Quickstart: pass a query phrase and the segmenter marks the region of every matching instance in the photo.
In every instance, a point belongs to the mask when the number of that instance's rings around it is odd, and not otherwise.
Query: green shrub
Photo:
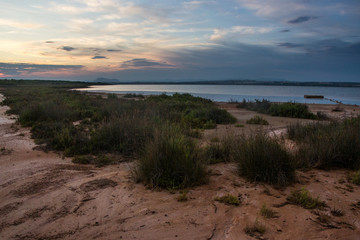
[[[219,202],[224,203],[228,205],[232,205],[239,206],[240,204],[240,202],[239,198],[234,196],[230,194],[226,195],[220,197],[216,197],[214,200]]]
[[[316,119],[316,116],[309,111],[306,104],[297,103],[293,102],[279,103],[272,103],[269,101],[264,99],[260,101],[260,100],[256,99],[255,101],[248,101],[244,100],[236,106],[239,108],[243,108],[261,113],[268,114],[274,116],[279,116],[286,117],[297,118]]]
[[[88,156],[83,155],[79,156],[75,156],[72,160],[73,163],[80,164],[88,164],[92,163],[93,159],[91,156]]]
[[[324,207],[326,206],[325,202],[319,200],[318,197],[316,198],[311,197],[307,189],[302,188],[301,190],[295,190],[291,192],[291,195],[287,197],[287,199],[290,203],[294,204],[299,205],[304,208],[309,209],[319,208]]]
[[[177,201],[182,202],[184,202],[188,200],[187,193],[189,192],[185,190],[183,190],[181,194],[177,197]]]
[[[252,181],[258,181],[281,186],[286,186],[294,180],[295,173],[290,154],[276,141],[278,140],[268,137],[264,132],[259,132],[241,140],[234,151],[234,159],[238,164],[238,168],[239,174]]]
[[[153,124],[148,120],[144,119],[144,116],[136,115],[122,115],[122,116],[111,118],[111,119],[100,124],[100,125],[93,133],[91,139],[91,144],[93,151],[97,152],[110,151],[121,153],[125,155],[130,156],[136,153],[139,154],[144,148],[146,142],[152,137],[153,131]]]
[[[272,104],[268,111],[270,115],[275,116],[287,117],[296,118],[315,119],[316,117],[313,113],[309,112],[307,105],[299,103],[289,102],[285,102],[287,103],[276,104]]]
[[[276,212],[270,208],[267,207],[266,204],[263,204],[261,210],[260,209],[260,214],[265,218],[272,218],[277,217],[276,214]]]
[[[355,185],[360,185],[360,170],[356,172],[351,176],[352,183],[357,184]]]
[[[232,161],[232,154],[233,144],[235,144],[235,139],[232,137],[224,137],[226,138],[222,138],[219,142],[212,142],[205,147],[204,152],[204,157],[208,163],[213,164],[223,162],[228,162]]]
[[[268,121],[261,116],[255,116],[245,122],[248,124],[252,124],[263,125],[267,125],[269,124]]]
[[[261,113],[263,113],[267,114],[269,109],[270,109],[272,103],[269,101],[265,99],[261,100],[261,101],[257,99],[256,98],[254,102],[250,101],[246,101],[244,98],[243,101],[236,106],[239,108],[243,108]]]
[[[157,130],[153,140],[148,142],[143,155],[140,160],[136,173],[138,180],[143,181],[151,187],[171,188],[175,189],[180,188],[184,188],[204,183],[207,180],[204,166],[199,157],[199,151],[192,140],[182,134],[178,127],[171,126],[167,126]]]
[[[303,168],[310,168],[314,167],[323,168],[338,168],[338,167],[356,170],[360,168],[360,117],[356,117],[339,122],[334,122],[327,124],[322,124],[318,123],[305,125],[296,125],[288,127],[288,134],[289,138],[296,141],[298,145],[298,149],[296,154],[297,158],[298,167]]]

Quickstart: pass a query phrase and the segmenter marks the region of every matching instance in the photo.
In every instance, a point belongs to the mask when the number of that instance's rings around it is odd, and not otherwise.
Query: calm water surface
[[[119,93],[133,93],[146,95],[159,94],[189,93],[193,95],[213,100],[226,102],[232,100],[242,101],[244,99],[250,100],[261,99],[266,99],[271,101],[280,102],[294,101],[304,103],[317,103],[330,104],[335,103],[327,99],[333,99],[341,102],[345,104],[355,104],[360,105],[360,88],[338,87],[319,87],[297,86],[264,86],[258,85],[254,86],[248,85],[164,85],[152,85],[141,84],[137,85],[103,85],[91,86],[88,88],[76,89],[78,90],[92,92]],[[326,99],[304,99],[304,95],[323,95]]]

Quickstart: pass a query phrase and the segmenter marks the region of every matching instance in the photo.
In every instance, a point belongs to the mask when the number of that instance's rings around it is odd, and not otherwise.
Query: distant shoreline
[[[360,87],[360,82],[301,82],[279,81],[269,81],[247,80],[228,80],[206,81],[181,81],[171,82],[167,81],[157,82],[147,82],[143,81],[129,82],[121,82],[115,79],[100,79],[103,81],[94,81],[94,84],[99,85],[97,84],[112,85],[251,85],[274,86],[305,86],[318,87],[316,86],[323,87]]]

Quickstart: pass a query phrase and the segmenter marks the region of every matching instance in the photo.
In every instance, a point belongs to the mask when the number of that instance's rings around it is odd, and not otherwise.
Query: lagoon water
[[[221,102],[236,101],[261,99],[266,99],[275,102],[282,102],[293,101],[303,103],[311,103],[334,104],[334,102],[328,99],[339,101],[345,104],[353,104],[360,105],[360,88],[354,87],[324,87],[302,86],[275,86],[253,85],[192,85],[140,84],[122,84],[120,85],[102,85],[90,86],[89,88],[77,89],[78,90],[92,92],[119,93],[131,93],[147,95],[160,94],[188,93],[194,96],[197,96]],[[326,99],[305,99],[303,95],[323,95]]]

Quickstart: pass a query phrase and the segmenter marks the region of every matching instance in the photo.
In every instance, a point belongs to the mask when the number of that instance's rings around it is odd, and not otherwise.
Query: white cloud
[[[267,33],[272,31],[272,28],[268,27],[261,27],[243,26],[234,26],[229,29],[214,29],[214,31],[213,35],[211,35],[210,39],[214,41],[221,40],[228,37],[233,37],[234,35],[239,36],[244,35],[263,34]]]
[[[251,10],[254,10],[256,15],[266,17],[281,17],[291,15],[295,12],[307,11],[311,9],[309,6],[303,3],[305,1],[294,0],[296,1],[282,0],[265,0],[267,1],[259,0],[238,0],[243,6]]]
[[[17,21],[5,19],[1,19],[0,17],[0,26],[5,26],[14,28],[25,29],[37,29],[42,27],[44,25],[39,24],[29,23],[25,23]]]

